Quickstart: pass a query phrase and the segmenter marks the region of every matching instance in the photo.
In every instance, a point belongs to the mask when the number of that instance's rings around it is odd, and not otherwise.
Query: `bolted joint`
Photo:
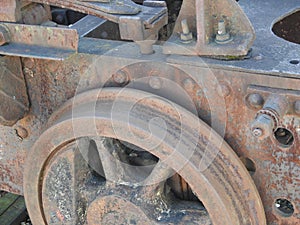
[[[0,46],[1,46],[5,44],[10,42],[10,33],[7,27],[3,25],[0,25]]]
[[[226,25],[224,20],[220,20],[218,23],[218,28],[215,40],[216,43],[220,44],[224,44],[229,42],[233,40],[232,39],[230,35],[226,30]]]
[[[185,43],[189,43],[193,40],[193,36],[192,31],[191,33],[186,19],[184,19],[181,21],[182,33],[180,34],[180,38],[181,42]]]
[[[263,109],[259,110],[254,121],[252,123],[250,127],[253,135],[258,138],[260,139],[264,139],[272,135],[273,133],[277,128],[279,124],[280,119],[282,119],[285,114],[286,114],[289,107],[289,104],[286,98],[286,97],[280,95],[274,94],[273,94],[268,97],[263,107]]]
[[[273,131],[275,127],[275,123],[272,117],[268,115],[264,114],[259,114],[251,125],[251,131],[253,135],[254,136],[262,140],[272,135]]]

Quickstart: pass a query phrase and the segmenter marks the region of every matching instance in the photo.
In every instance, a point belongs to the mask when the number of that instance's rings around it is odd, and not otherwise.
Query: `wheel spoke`
[[[96,145],[101,162],[98,162],[102,164],[104,174],[107,181],[112,181],[114,182],[119,181],[122,176],[122,169],[119,164],[117,159],[115,157],[114,150],[111,154],[107,145],[107,140],[104,138],[95,138],[92,140]]]

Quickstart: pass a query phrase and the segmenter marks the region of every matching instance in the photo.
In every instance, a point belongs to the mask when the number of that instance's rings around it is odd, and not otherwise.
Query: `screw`
[[[224,20],[223,19],[218,22],[218,30],[216,35],[215,42],[219,44],[222,44],[230,42],[232,39],[230,35],[226,30],[226,25]]]
[[[300,115],[300,100],[299,100],[297,101],[296,101],[294,105],[294,109],[296,114]]]
[[[10,42],[10,35],[9,31],[4,25],[0,25],[0,46],[1,46],[9,42]]]
[[[162,86],[162,82],[161,78],[157,77],[150,77],[149,82],[149,86],[152,88],[157,90],[161,88]]]
[[[193,40],[193,36],[189,29],[189,27],[186,19],[183,19],[181,22],[182,32],[180,36],[180,38],[183,44],[184,43],[189,43]]]
[[[246,100],[250,107],[257,109],[263,108],[262,107],[264,103],[264,99],[263,98],[260,94],[256,93],[253,93],[249,95],[248,96]]]
[[[252,134],[256,137],[261,137],[263,134],[263,130],[260,128],[255,128],[252,130]]]
[[[113,75],[113,79],[116,83],[120,84],[124,84],[128,82],[128,74],[127,76],[126,72],[122,71],[118,71],[117,73]]]

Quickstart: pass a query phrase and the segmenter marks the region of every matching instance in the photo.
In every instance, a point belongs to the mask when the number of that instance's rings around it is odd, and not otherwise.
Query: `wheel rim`
[[[145,92],[127,89],[123,92],[116,88],[105,88],[100,93],[96,90],[87,92],[76,97],[76,99],[65,104],[53,117],[55,122],[40,137],[29,154],[24,175],[24,190],[27,207],[34,224],[41,224],[45,223],[42,195],[43,179],[43,171],[53,156],[64,146],[77,138],[92,136],[99,136],[118,139],[135,145],[150,152],[162,160],[184,178],[198,198],[203,202],[213,224],[265,224],[264,210],[259,196],[255,186],[246,170],[231,148],[225,143],[220,146],[215,146],[223,140],[204,123],[183,108],[176,106],[185,128],[179,131],[183,134],[174,134],[174,123],[178,125],[170,105],[163,99],[156,96],[150,98]],[[172,138],[162,139],[152,134],[148,144],[138,137],[149,137],[149,130],[145,129],[146,125],[145,118],[150,118],[154,112],[165,120],[171,129],[167,130],[169,137],[181,136],[183,141],[183,152],[173,149]],[[135,119],[129,122],[121,115],[116,114],[113,121],[110,114],[113,106],[103,107],[106,103],[113,103],[117,97],[122,103],[137,102],[142,107],[131,117]],[[203,156],[209,158],[211,154],[204,154],[205,148],[219,153],[206,170],[202,171],[199,164]],[[81,109],[86,107],[88,103],[94,102],[96,98],[97,105],[101,106],[101,110],[83,112]],[[185,151],[190,147],[188,143],[195,143],[197,148],[186,156]],[[140,98],[148,99],[143,102],[139,102]],[[148,146],[159,146],[154,150]],[[74,113],[74,108],[79,109],[78,113]],[[195,139],[195,130],[199,135]],[[172,154],[172,160],[167,159]],[[135,136],[129,135],[133,133]]]

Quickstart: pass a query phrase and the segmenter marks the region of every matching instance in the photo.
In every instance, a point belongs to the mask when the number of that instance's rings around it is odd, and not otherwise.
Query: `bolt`
[[[259,114],[256,119],[252,122],[251,127],[252,134],[256,137],[260,138],[261,140],[266,138],[272,135],[273,131],[275,128],[275,124],[272,118],[268,115],[263,114]]]
[[[263,107],[264,101],[263,97],[260,94],[256,93],[252,93],[247,96],[246,100],[250,107],[257,109],[259,109]]]
[[[184,89],[189,90],[193,90],[195,86],[195,83],[192,79],[188,78],[183,81],[183,85]]]
[[[5,44],[10,42],[10,35],[9,31],[4,25],[0,25],[0,46],[4,45]]]
[[[223,19],[218,22],[218,30],[216,35],[215,42],[219,44],[222,44],[230,42],[232,39],[230,35],[226,30],[226,25],[224,20]]]
[[[188,24],[186,19],[183,19],[181,22],[182,32],[180,36],[180,38],[183,44],[184,43],[190,43],[193,39],[193,34],[190,32]]]
[[[28,137],[28,131],[23,127],[22,126],[18,126],[16,129],[16,133],[18,137],[22,140]]]
[[[157,77],[150,77],[149,82],[149,86],[152,88],[157,90],[161,88],[162,86],[162,82],[161,78]]]
[[[119,71],[113,75],[113,79],[116,83],[120,84],[124,84],[128,82],[128,76],[126,72],[122,71]]]
[[[255,128],[252,130],[252,134],[256,137],[261,137],[263,134],[263,130],[260,128]]]
[[[294,105],[294,109],[296,114],[300,115],[300,100],[299,100],[297,101],[296,101]]]

